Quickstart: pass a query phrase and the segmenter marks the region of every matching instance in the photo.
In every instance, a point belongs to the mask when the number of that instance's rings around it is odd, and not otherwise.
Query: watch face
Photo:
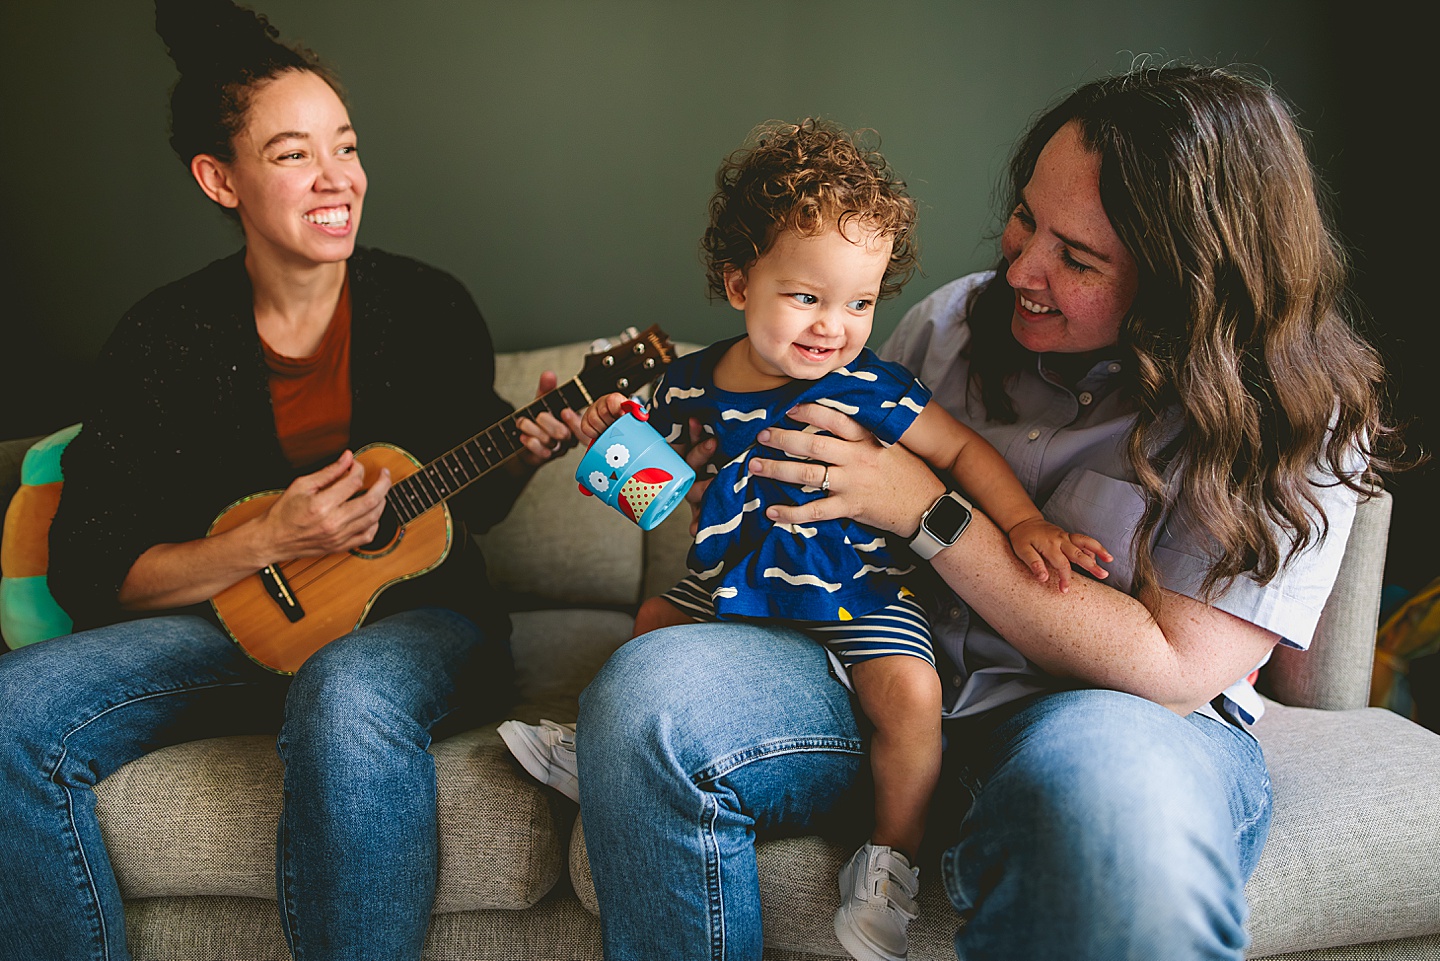
[[[924,527],[933,537],[945,544],[953,544],[972,519],[970,510],[948,495],[939,500],[924,517]]]

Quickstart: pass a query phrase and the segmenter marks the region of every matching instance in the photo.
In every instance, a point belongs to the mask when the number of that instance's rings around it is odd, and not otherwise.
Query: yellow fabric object
[[[1412,660],[1440,651],[1440,577],[1403,603],[1387,620],[1378,631],[1370,701],[1372,706],[1387,708],[1412,719],[1416,718],[1416,708],[1409,684],[1409,665]]]

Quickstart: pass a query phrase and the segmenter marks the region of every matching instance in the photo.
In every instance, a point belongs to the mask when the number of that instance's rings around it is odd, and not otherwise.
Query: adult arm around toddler
[[[980,511],[955,545],[937,555],[931,563],[954,591],[1022,654],[1050,673],[1147,698],[1183,715],[1206,703],[1255,666],[1279,639],[1274,633],[1185,596],[1153,588],[1137,599],[1096,581],[1079,578],[1063,594],[1055,583],[1039,582],[1013,552],[1005,533]],[[802,460],[756,460],[751,469],[786,482],[818,486],[829,464],[829,496],[798,506],[769,508],[771,520],[793,523],[845,517],[910,538],[918,528],[920,516],[946,489],[921,459],[901,445],[885,448],[846,415],[814,404],[796,409],[794,416],[835,436],[772,429],[760,440]]]

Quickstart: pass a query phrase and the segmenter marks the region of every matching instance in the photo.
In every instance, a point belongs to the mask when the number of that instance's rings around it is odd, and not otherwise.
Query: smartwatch
[[[938,498],[922,516],[918,531],[910,543],[910,547],[919,558],[928,560],[955,543],[969,524],[972,516],[971,505],[956,492],[950,491]]]

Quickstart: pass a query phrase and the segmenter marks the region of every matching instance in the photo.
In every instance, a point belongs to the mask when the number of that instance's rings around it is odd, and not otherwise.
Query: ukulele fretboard
[[[558,418],[564,409],[582,410],[591,400],[580,380],[576,377],[432,461],[393,485],[387,495],[388,502],[403,526],[436,506],[508,459],[522,448],[517,421],[522,418],[533,419],[542,412],[548,412]]]

